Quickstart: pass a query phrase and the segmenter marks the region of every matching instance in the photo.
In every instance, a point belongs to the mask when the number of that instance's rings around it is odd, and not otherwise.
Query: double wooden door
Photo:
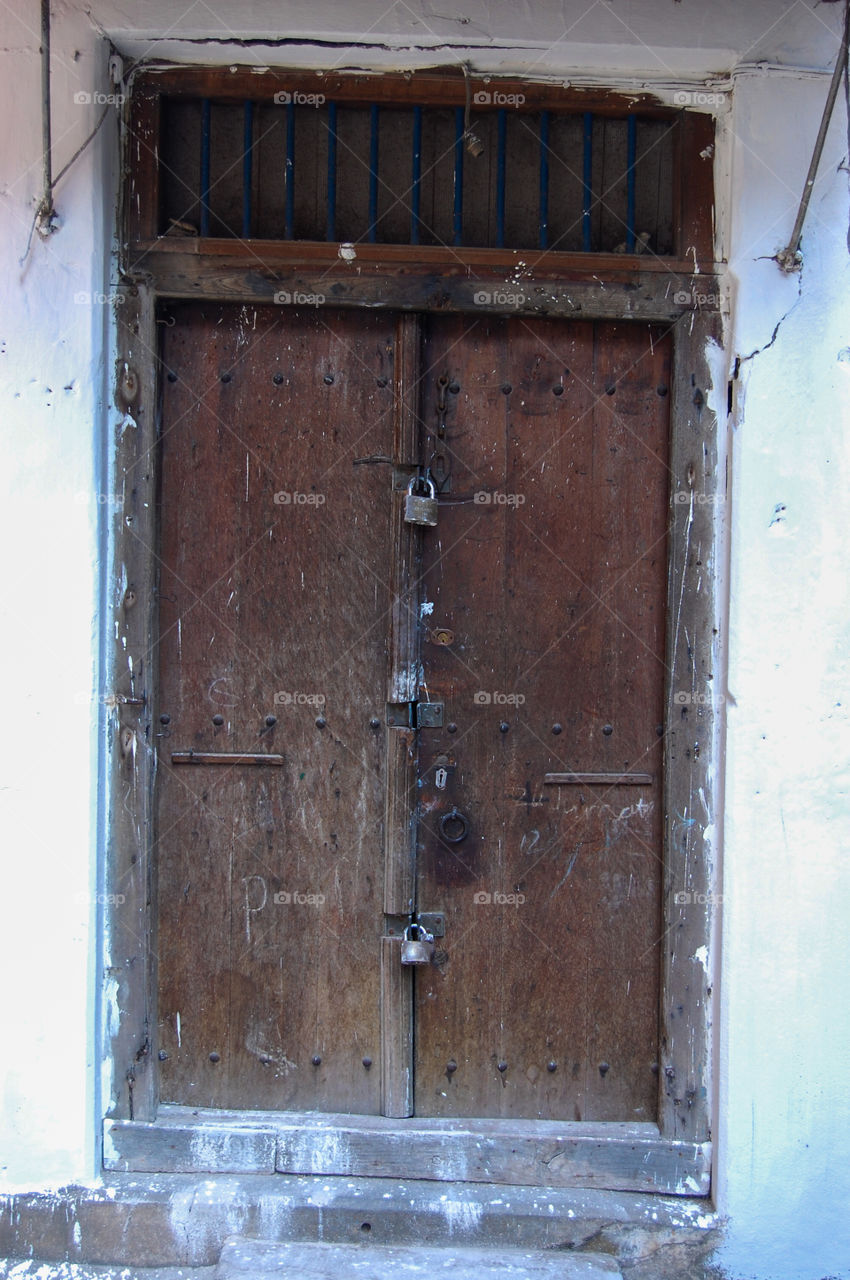
[[[657,1117],[665,602],[667,547],[669,337],[646,325],[485,316],[412,316],[371,311],[175,303],[163,328],[157,847],[159,1031],[162,1100],[199,1106],[370,1114],[650,1121]],[[427,471],[439,487],[436,528],[404,522],[409,481]],[[418,913],[436,929],[434,957],[424,966],[401,965],[401,935]]]

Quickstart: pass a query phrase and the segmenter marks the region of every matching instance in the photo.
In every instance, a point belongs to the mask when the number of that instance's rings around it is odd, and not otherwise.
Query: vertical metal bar
[[[410,244],[419,244],[420,226],[421,162],[422,138],[422,107],[417,105],[413,109],[412,168]]]
[[[503,108],[498,111],[497,120],[497,192],[496,215],[496,247],[504,248],[505,235],[506,164],[506,125],[507,111]]]
[[[285,238],[292,240],[294,233],[294,187],[295,173],[294,162],[295,140],[295,102],[289,101],[286,105],[286,149],[285,172],[285,197],[284,230]]]
[[[549,174],[549,112],[544,110],[541,114],[540,131],[539,176],[539,249],[546,249],[548,245]]]
[[[51,62],[50,43],[51,35],[50,0],[42,0],[41,7],[41,79],[42,101],[42,146],[43,188],[40,212],[43,222],[48,223],[53,213],[53,193],[51,122],[51,81],[50,74]]]
[[[211,138],[211,105],[209,99],[203,99],[201,106],[201,145],[200,168],[200,236],[205,237],[209,235],[210,225],[210,160]]]
[[[372,103],[370,113],[370,158],[369,163],[370,169],[369,188],[368,241],[374,243],[377,238],[378,198],[379,129],[379,105]]]
[[[583,119],[583,194],[582,217],[582,246],[585,253],[592,250],[591,223],[592,191],[592,155],[593,133],[593,114],[585,111]]]
[[[628,253],[634,253],[635,249],[636,178],[636,119],[635,115],[629,115],[627,123],[627,210],[626,247]]]
[[[326,240],[331,241],[336,238],[336,193],[337,171],[337,110],[335,102],[329,102],[328,107],[328,138],[327,161],[327,215]]]
[[[244,104],[243,127],[242,214],[242,239],[250,239],[252,232],[252,159],[253,137],[253,103],[247,100]]]
[[[453,243],[457,246],[462,245],[463,217],[463,170],[465,119],[464,107],[457,107],[455,114],[455,139],[454,184],[453,235]]]

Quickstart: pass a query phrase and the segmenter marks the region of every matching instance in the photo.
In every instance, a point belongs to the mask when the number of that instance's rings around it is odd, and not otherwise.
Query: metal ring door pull
[[[465,815],[453,807],[452,809],[441,816],[439,824],[442,838],[449,843],[459,843],[469,834],[470,824]]]

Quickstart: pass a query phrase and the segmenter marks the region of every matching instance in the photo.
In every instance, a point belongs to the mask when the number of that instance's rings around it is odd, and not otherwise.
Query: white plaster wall
[[[850,342],[850,278],[846,111],[839,100],[804,234],[802,276],[783,277],[769,257],[788,239],[827,86],[783,77],[742,77],[736,81],[731,129],[732,165],[731,260],[736,300],[732,353],[744,357],[768,344],[783,314],[774,344],[742,365],[732,449],[732,584],[730,604],[719,1155],[721,1207],[731,1215],[732,1227],[723,1259],[735,1275],[807,1280],[850,1275],[850,1168],[845,1157],[850,1143],[850,1018],[844,992],[850,924],[848,665],[848,552],[850,537],[850,365],[836,357]]]
[[[3,697],[0,742],[0,854],[0,971],[3,975],[2,1013],[0,1184],[40,1187],[94,1174],[94,1085],[95,705],[91,700],[96,654],[97,495],[95,426],[101,412],[106,307],[75,302],[75,295],[104,293],[104,129],[59,188],[56,201],[63,227],[46,242],[36,236],[24,266],[23,257],[41,182],[40,81],[38,6],[19,2],[0,11],[0,194],[0,426],[3,460],[0,470],[0,542],[3,548],[0,643]],[[55,170],[60,169],[94,125],[96,107],[74,103],[74,93],[96,87],[95,31],[80,15],[64,10],[56,17],[53,96]]]
[[[847,173],[845,108],[840,100],[806,229],[802,277],[783,278],[770,258],[788,237],[826,90],[826,80],[738,75],[718,150],[721,239],[731,258],[735,312],[729,352],[745,357],[768,343],[785,312],[773,346],[741,365],[731,461],[731,578],[721,1017],[717,1189],[731,1225],[721,1259],[735,1280],[809,1280],[850,1275],[848,1235],[850,1104],[845,1082],[850,1024],[843,988],[848,940],[847,775],[847,586],[850,366],[836,357],[850,342]],[[77,293],[107,294],[111,185],[109,122],[56,193],[63,227],[20,266],[39,183],[39,73],[33,5],[17,0],[0,10],[0,255],[0,428],[5,436],[0,498],[6,556],[1,637],[5,694],[0,803],[3,891],[0,895],[0,960],[4,974],[0,1190],[89,1179],[97,1169],[94,967],[96,925],[95,704],[91,703],[97,647],[97,497],[103,491],[97,432],[104,416],[107,308],[75,303]],[[617,8],[636,34],[628,53],[617,21],[598,4],[581,49],[557,34],[582,6],[541,4],[527,30],[549,45],[544,68],[578,80],[593,66],[644,72],[659,10],[664,13],[663,81],[754,60],[826,66],[836,50],[837,7],[775,0],[713,6],[725,19],[709,29],[704,3],[643,0]],[[91,23],[72,2],[56,6],[54,37],[55,157],[60,168],[93,126],[97,108],[73,103],[75,91],[108,90],[101,27],[134,52],[146,50],[139,32],[193,34],[189,19],[157,0],[135,3],[131,19],[104,0]],[[287,7],[287,31],[325,36],[336,29],[413,40],[423,31],[421,5],[380,22],[370,0],[347,6]],[[475,8],[479,57],[521,74],[535,58],[507,51],[519,8],[491,3]],[[227,6],[226,33],[276,28],[260,3]],[[233,52],[203,45],[190,51],[196,61],[219,60]],[[360,66],[394,61],[387,52],[349,57]],[[459,20],[437,33],[448,42],[460,40]],[[316,63],[328,54],[306,50],[298,58]],[[243,50],[239,61],[271,60]]]

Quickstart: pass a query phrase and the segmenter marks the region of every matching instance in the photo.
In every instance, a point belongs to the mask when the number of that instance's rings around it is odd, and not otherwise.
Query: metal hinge
[[[392,727],[397,727],[417,729],[432,727],[443,727],[444,704],[440,702],[431,702],[411,701],[401,703],[387,704],[387,724]]]

